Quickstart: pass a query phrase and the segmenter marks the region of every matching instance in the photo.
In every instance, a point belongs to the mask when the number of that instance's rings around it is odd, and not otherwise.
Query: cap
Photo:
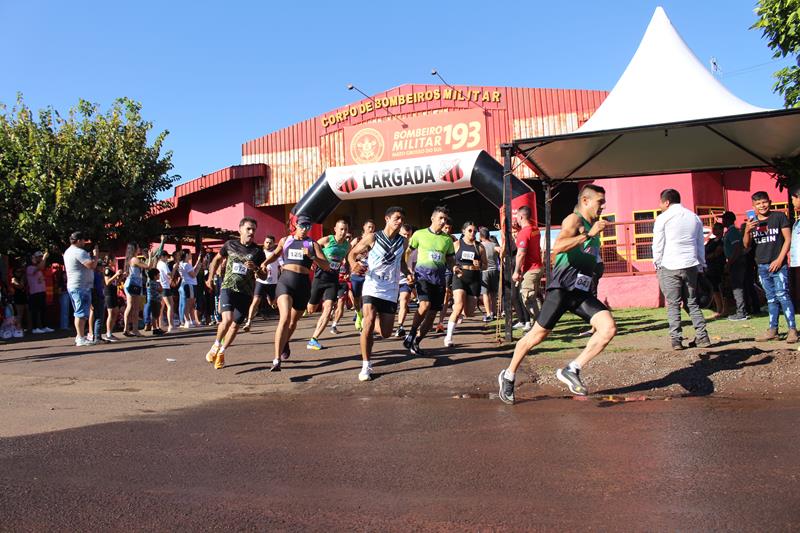
[[[313,220],[310,216],[301,214],[297,216],[297,223],[298,225],[305,224],[313,224]]]
[[[41,251],[37,251],[33,253],[33,257],[41,257],[45,254]]]

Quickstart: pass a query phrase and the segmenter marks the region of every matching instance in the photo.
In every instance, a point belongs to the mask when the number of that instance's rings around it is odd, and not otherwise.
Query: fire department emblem
[[[376,130],[372,128],[365,128],[357,132],[351,140],[350,149],[350,153],[353,160],[356,164],[361,164],[372,163],[380,161],[384,153],[385,145],[382,135]]]

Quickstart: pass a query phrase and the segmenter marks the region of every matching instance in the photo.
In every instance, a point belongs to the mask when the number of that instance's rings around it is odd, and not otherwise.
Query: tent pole
[[[544,180],[543,185],[545,196],[545,254],[544,258],[545,270],[545,276],[546,282],[549,282],[551,274],[551,263],[550,259],[551,251],[551,218],[552,214],[551,209],[552,200],[551,191],[551,184],[550,180]]]
[[[503,283],[501,288],[503,292],[503,307],[505,315],[504,337],[505,341],[513,341],[512,314],[513,282],[512,278],[513,266],[513,258],[510,253],[511,231],[511,190],[512,156],[513,144],[501,144],[501,151],[504,163],[503,182],[503,240],[505,255],[503,263]]]

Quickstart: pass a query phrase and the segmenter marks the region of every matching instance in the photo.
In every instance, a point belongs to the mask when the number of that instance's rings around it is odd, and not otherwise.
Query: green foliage
[[[773,89],[784,97],[785,108],[800,107],[800,0],[759,0],[755,12],[759,19],[750,29],[762,29],[762,36],[767,39],[769,48],[773,51],[773,58],[794,57],[795,65],[784,68],[773,74],[777,81]]]
[[[50,107],[34,115],[20,96],[10,112],[0,103],[0,228],[0,251],[21,252],[56,245],[63,248],[71,231],[82,230],[100,243],[148,238],[159,234],[158,220],[150,217],[151,208],[165,204],[157,201],[158,193],[169,189],[175,178],[167,173],[172,169],[171,152],[160,153],[168,131],[160,132],[149,145],[147,137],[153,126],[141,118],[141,104],[126,98],[119,98],[104,115],[95,104],[82,100],[64,117]]]

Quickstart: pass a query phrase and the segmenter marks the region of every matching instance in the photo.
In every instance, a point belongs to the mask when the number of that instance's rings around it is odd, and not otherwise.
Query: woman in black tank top
[[[282,258],[283,263],[276,288],[276,300],[279,311],[279,321],[275,333],[275,357],[272,363],[271,371],[281,371],[281,360],[290,357],[289,341],[295,330],[299,319],[306,308],[309,299],[311,286],[310,269],[313,263],[323,270],[329,270],[329,265],[318,243],[307,235],[313,226],[311,218],[300,214],[297,219],[297,224],[293,232],[279,241],[274,254],[267,259],[265,265]]]
[[[456,253],[455,258],[456,265],[454,271],[452,286],[454,305],[450,316],[444,343],[446,347],[453,346],[452,338],[455,327],[460,316],[463,312],[469,317],[473,316],[480,292],[481,271],[487,268],[487,261],[484,247],[475,241],[475,234],[476,228],[474,222],[468,221],[462,226],[462,236],[455,244]]]

